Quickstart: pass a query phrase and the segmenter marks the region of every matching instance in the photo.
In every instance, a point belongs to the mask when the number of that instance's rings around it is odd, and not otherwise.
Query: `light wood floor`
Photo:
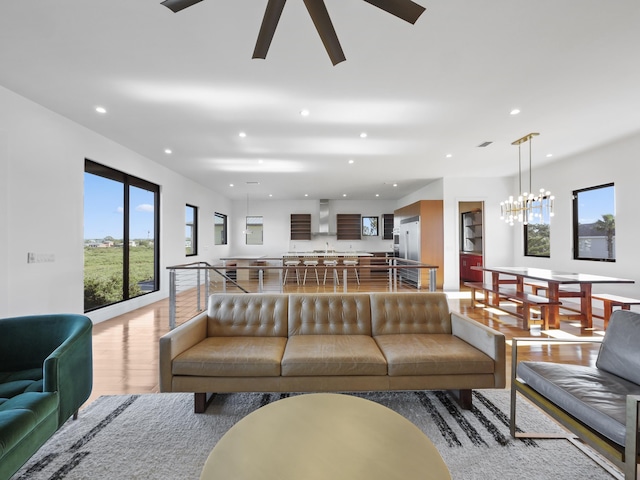
[[[94,385],[92,394],[87,404],[102,395],[138,393],[154,393],[159,391],[158,378],[158,339],[169,330],[169,305],[167,299],[146,307],[95,325],[93,337],[94,359]],[[489,311],[483,308],[472,308],[468,292],[451,293],[450,306],[451,310],[458,311],[505,334],[508,341],[514,337],[529,337],[531,332],[519,328],[514,317]],[[523,359],[554,361],[590,365],[594,364],[598,349],[597,346],[585,344],[558,345],[551,343],[525,349],[521,354]],[[579,324],[562,322],[561,329],[551,333],[556,336],[598,336],[598,329],[602,335],[602,320],[594,319],[595,331],[587,331],[580,328]],[[308,291],[317,292],[317,287],[309,284]],[[507,349],[509,371],[511,358],[509,345]],[[305,287],[294,287],[295,291],[304,291]],[[359,291],[367,291],[367,286],[363,284]]]

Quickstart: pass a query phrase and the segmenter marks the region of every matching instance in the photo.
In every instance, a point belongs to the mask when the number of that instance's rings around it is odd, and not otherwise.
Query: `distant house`
[[[586,224],[579,224],[578,229],[578,245],[580,257],[600,259],[615,258],[615,236],[614,234],[613,251],[610,258],[607,246],[607,237],[606,232],[597,228],[597,222]]]

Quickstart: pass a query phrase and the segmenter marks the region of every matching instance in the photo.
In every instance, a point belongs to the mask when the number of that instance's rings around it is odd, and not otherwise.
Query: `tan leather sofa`
[[[207,405],[207,393],[254,392],[336,392],[445,389],[453,391],[466,409],[471,407],[471,388],[505,388],[505,340],[502,334],[455,312],[450,312],[445,293],[419,293],[247,294],[215,294],[210,297],[207,310],[160,338],[160,391],[165,392],[195,392],[195,413],[203,412]]]

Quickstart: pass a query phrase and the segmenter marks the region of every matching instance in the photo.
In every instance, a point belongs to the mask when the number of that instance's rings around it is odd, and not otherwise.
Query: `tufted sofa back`
[[[289,296],[289,326],[288,330],[289,336],[300,335],[371,335],[371,324],[370,299],[368,294],[348,293],[341,294],[329,293],[327,294],[293,294]]]
[[[371,293],[371,315],[373,336],[391,334],[452,334],[450,314],[446,294],[442,293],[411,293]]]
[[[216,336],[220,337],[241,336],[287,337],[288,294],[215,294],[210,296],[208,307],[208,336]]]

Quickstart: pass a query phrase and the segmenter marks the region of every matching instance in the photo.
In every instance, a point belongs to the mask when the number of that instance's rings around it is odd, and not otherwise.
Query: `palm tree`
[[[607,238],[607,244],[608,258],[613,260],[613,253],[615,230],[615,216],[612,214],[603,214],[602,219],[597,221],[595,225],[596,230],[604,232]]]

